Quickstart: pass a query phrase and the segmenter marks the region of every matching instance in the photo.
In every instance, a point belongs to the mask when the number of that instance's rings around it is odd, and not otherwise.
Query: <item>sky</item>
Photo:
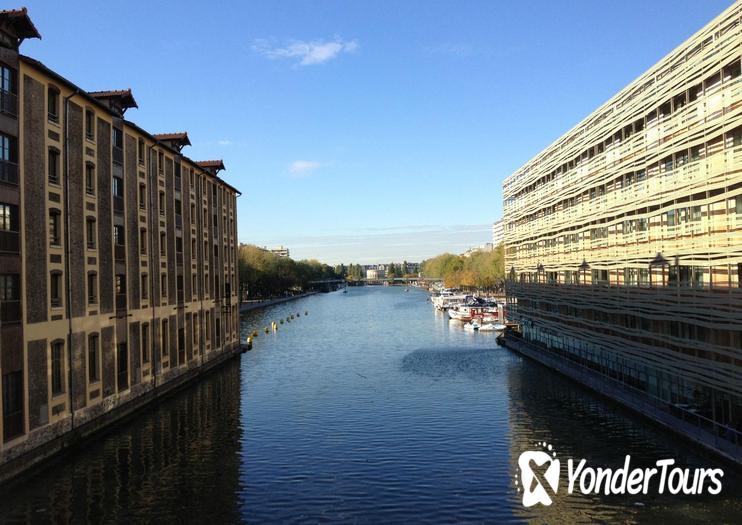
[[[729,6],[730,0],[512,1],[353,1],[146,1],[66,2],[25,0],[30,15],[43,39],[24,42],[22,52],[37,59],[86,90],[131,88],[140,108],[127,111],[127,117],[152,133],[187,131],[193,145],[183,152],[194,160],[222,158],[227,168],[222,177],[244,193],[238,200],[238,227],[240,242],[289,247],[293,259],[315,258],[331,264],[418,261],[446,251],[458,253],[491,239],[491,223],[502,216],[501,184],[504,179]]]

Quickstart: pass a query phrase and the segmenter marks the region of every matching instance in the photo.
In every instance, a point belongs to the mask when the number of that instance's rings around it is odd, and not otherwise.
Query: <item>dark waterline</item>
[[[34,476],[0,489],[0,519],[3,523],[116,522],[363,522],[367,523],[452,522],[588,522],[592,521],[702,523],[739,522],[742,511],[742,483],[725,466],[724,491],[720,496],[568,496],[560,492],[552,507],[523,508],[513,482],[518,455],[540,441],[551,443],[561,458],[585,458],[594,466],[621,467],[627,453],[635,466],[650,466],[658,459],[673,458],[683,467],[720,466],[684,442],[536,364],[497,346],[493,334],[468,334],[433,310],[422,291],[372,287],[313,297],[251,313],[243,322],[243,333],[260,330],[254,350],[222,368],[197,385],[173,397]],[[267,336],[261,328],[292,314],[301,315]]]

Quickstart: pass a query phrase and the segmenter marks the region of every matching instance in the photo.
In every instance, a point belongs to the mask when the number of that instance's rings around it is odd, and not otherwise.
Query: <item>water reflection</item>
[[[677,496],[608,497],[558,496],[553,506],[524,510],[513,483],[518,455],[538,441],[551,442],[562,458],[585,458],[596,466],[621,466],[625,454],[631,454],[637,466],[671,456],[685,466],[715,466],[684,442],[536,364],[497,346],[493,334],[469,333],[435,312],[420,291],[377,287],[312,297],[252,313],[243,320],[243,334],[259,331],[253,350],[205,379],[36,476],[0,492],[0,522],[252,522],[350,522],[367,523],[536,522],[738,522],[742,511],[739,479],[727,474],[721,496],[685,499]],[[264,326],[307,310],[274,333],[263,333]]]
[[[236,497],[239,492],[238,471],[242,430],[240,419],[240,365],[236,361],[226,365],[197,386],[180,393],[138,416],[136,421],[119,426],[102,438],[60,459],[48,469],[4,488],[0,494],[0,514],[3,523],[134,522],[164,521],[193,522],[234,522],[240,520],[239,507]]]

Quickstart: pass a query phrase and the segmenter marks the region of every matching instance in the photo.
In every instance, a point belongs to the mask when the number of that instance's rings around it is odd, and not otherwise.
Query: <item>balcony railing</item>
[[[11,231],[0,231],[0,252],[4,252],[19,253],[19,233]]]
[[[0,181],[7,184],[18,185],[18,164],[5,160],[0,160]]]
[[[6,90],[0,90],[0,111],[8,115],[17,116],[17,95]]]

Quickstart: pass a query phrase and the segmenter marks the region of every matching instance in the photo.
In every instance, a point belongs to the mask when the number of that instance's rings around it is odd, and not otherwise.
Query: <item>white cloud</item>
[[[222,140],[218,140],[217,143],[220,146],[228,146],[233,145],[233,142],[231,140],[227,139],[220,139]]]
[[[335,58],[342,53],[351,53],[357,50],[359,43],[355,40],[345,41],[340,38],[328,41],[322,40],[305,41],[297,40],[291,40],[284,47],[274,45],[272,41],[265,39],[255,40],[252,47],[253,51],[275,60],[282,59],[296,60],[298,64],[304,66],[322,64]]]
[[[323,164],[317,161],[301,160],[296,160],[290,164],[289,169],[290,173],[295,177],[305,177],[310,175]]]

